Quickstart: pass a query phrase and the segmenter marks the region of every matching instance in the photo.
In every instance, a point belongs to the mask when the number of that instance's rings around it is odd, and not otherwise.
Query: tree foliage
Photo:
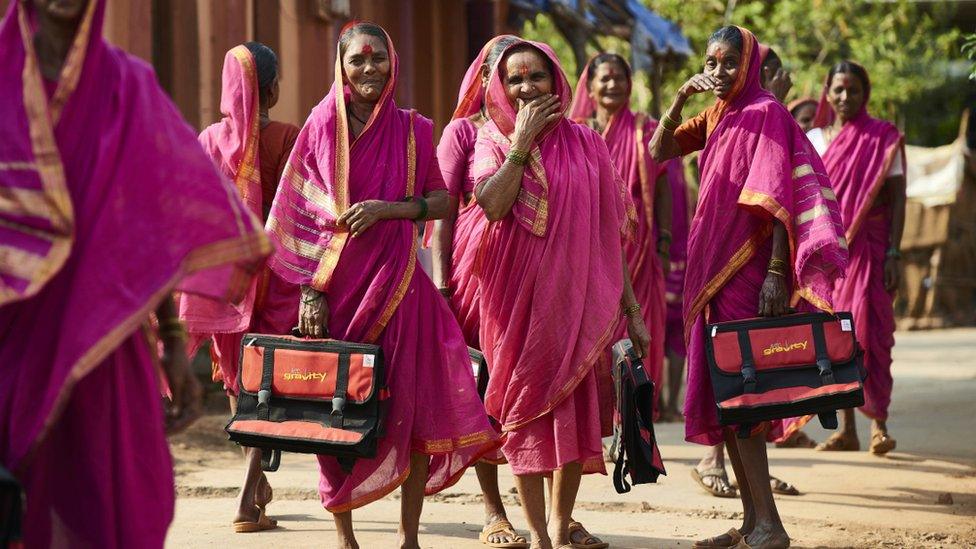
[[[954,9],[950,2],[921,4],[904,0],[889,1],[837,0],[640,0],[662,16],[678,23],[696,50],[702,53],[709,34],[725,24],[736,24],[751,29],[762,42],[774,48],[792,74],[794,86],[789,97],[819,96],[829,65],[848,58],[866,66],[872,79],[871,113],[895,121],[905,128],[909,141],[927,144],[953,138],[966,91],[965,75],[958,70],[958,63],[966,61],[961,49],[961,33],[948,25]],[[545,17],[540,16],[523,30],[527,36],[554,44],[569,73],[575,67],[570,49]],[[691,75],[701,70],[701,55],[678,67],[668,67],[663,77],[661,102],[664,107],[670,102],[673,92]],[[626,42],[602,39],[599,44],[622,52],[628,48]],[[686,108],[687,112],[704,107],[710,98],[699,96]],[[932,108],[930,97],[939,97],[950,101]]]

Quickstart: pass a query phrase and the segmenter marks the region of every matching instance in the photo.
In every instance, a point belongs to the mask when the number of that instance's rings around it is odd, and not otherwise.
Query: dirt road
[[[860,453],[826,453],[796,449],[769,449],[772,473],[795,484],[804,495],[777,499],[794,547],[976,547],[976,329],[929,332],[898,333],[895,355],[895,388],[889,428],[898,441],[898,450],[884,459]],[[281,471],[270,476],[276,498],[268,513],[279,520],[279,530],[260,534],[233,534],[230,527],[238,484],[243,473],[238,450],[222,437],[224,416],[212,415],[172,442],[178,477],[177,514],[166,546],[174,548],[224,546],[284,549],[294,547],[334,547],[332,518],[320,507],[316,490],[317,474],[315,459],[292,454],[284,456]],[[702,448],[683,442],[683,425],[664,424],[657,427],[669,475],[655,485],[638,486],[625,496],[616,494],[608,477],[593,475],[583,479],[576,518],[615,548],[656,548],[689,547],[694,539],[721,533],[737,525],[739,501],[709,497],[692,482],[689,471],[701,456]],[[423,547],[460,549],[485,547],[476,541],[482,518],[478,486],[472,470],[457,485],[427,500],[421,525]],[[394,494],[353,514],[362,548],[395,547],[399,504]],[[501,482],[514,524],[524,532],[524,523],[513,492],[512,477],[503,468]],[[862,447],[867,447],[868,423],[859,418]],[[817,440],[825,439],[825,432],[818,427],[806,429]]]

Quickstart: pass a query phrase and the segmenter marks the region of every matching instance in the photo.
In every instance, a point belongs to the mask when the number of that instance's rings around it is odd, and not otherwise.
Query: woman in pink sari
[[[449,193],[448,213],[444,219],[433,222],[432,238],[434,283],[449,302],[460,325],[468,346],[480,350],[478,337],[479,323],[479,294],[477,282],[472,272],[478,246],[488,222],[482,210],[473,199],[474,183],[472,170],[477,132],[486,121],[484,110],[484,86],[490,69],[505,47],[518,39],[512,35],[500,35],[487,42],[478,56],[470,65],[462,82],[453,119],[444,129],[437,150],[439,165]],[[475,468],[482,492],[485,509],[485,524],[478,538],[487,546],[510,549],[528,549],[525,538],[517,533],[507,516],[498,486],[498,465],[505,462],[503,455],[499,450],[476,463]]]
[[[817,100],[811,97],[805,97],[791,101],[788,105],[788,109],[802,130],[806,133],[813,128],[813,122],[815,117],[818,104]]]
[[[174,510],[173,468],[164,435],[159,366],[147,321],[157,309],[163,342],[162,369],[174,401],[166,415],[166,428],[179,428],[199,412],[200,387],[190,372],[183,345],[184,336],[168,296],[174,289],[225,299],[239,299],[270,248],[261,226],[199,147],[194,134],[157,83],[150,67],[107,44],[101,36],[106,2],[11,2],[0,26],[0,84],[3,88],[0,152],[0,352],[0,464],[12,471],[25,488],[24,546],[161,547]]]
[[[657,164],[650,157],[646,146],[658,122],[642,114],[635,114],[629,107],[632,84],[630,67],[621,56],[611,53],[602,53],[593,57],[586,66],[577,84],[569,117],[599,132],[605,140],[613,162],[628,191],[628,197],[635,205],[637,222],[633,237],[624,241],[624,249],[636,299],[641,306],[643,319],[650,332],[650,347],[645,361],[655,385],[655,416],[657,416],[663,370],[666,308],[664,284],[665,266],[669,266],[669,251],[671,240],[671,199],[666,170],[670,162]],[[604,420],[604,436],[612,434],[612,419],[615,402],[611,372],[612,352],[607,350],[596,373],[601,384],[601,416]],[[625,337],[626,324],[622,321],[612,341]]]
[[[839,211],[822,163],[782,104],[760,86],[758,41],[752,33],[739,27],[724,27],[709,37],[704,73],[693,76],[679,91],[651,141],[651,152],[659,162],[700,149],[701,192],[689,238],[689,261],[686,277],[685,330],[689,348],[688,387],[685,404],[686,440],[712,446],[724,440],[739,483],[744,512],[742,525],[721,536],[697,542],[697,547],[789,547],[789,538],[781,522],[771,492],[765,442],[766,431],[780,425],[759,425],[748,438],[738,438],[731,428],[719,425],[705,355],[704,323],[786,314],[792,294],[800,306],[830,310],[832,284],[843,272],[847,257]],[[681,125],[680,112],[690,94],[714,91],[717,103]]]
[[[232,48],[225,56],[222,79],[221,108],[224,118],[205,129],[199,136],[200,142],[219,170],[233,182],[252,214],[265,221],[281,175],[281,170],[299,129],[291,125],[271,121],[267,114],[278,98],[277,59],[272,49],[255,41]],[[286,334],[297,320],[299,288],[266,269],[252,283],[244,300],[234,306],[193,295],[182,295],[180,314],[191,336],[189,350],[191,357],[205,340],[210,339],[215,380],[222,381],[230,403],[231,414],[236,413],[241,342],[245,333]],[[259,449],[243,447],[246,469],[234,522],[235,532],[254,532],[274,528],[276,523],[263,513],[272,496],[271,486],[260,467],[261,458]]]
[[[891,368],[895,326],[892,302],[900,277],[899,250],[905,219],[906,190],[904,145],[902,135],[892,123],[871,117],[867,111],[870,94],[870,81],[864,68],[850,61],[844,61],[832,67],[828,74],[815,118],[815,128],[807,134],[822,158],[834,186],[850,245],[851,262],[847,277],[836,285],[833,296],[836,308],[853,312],[857,340],[865,350],[865,366],[869,374],[864,383],[865,404],[860,410],[872,420],[870,451],[875,454],[884,454],[894,449],[897,443],[888,433],[886,424],[893,383]],[[860,449],[853,410],[845,410],[841,429],[818,447],[819,450],[840,450],[855,451]]]
[[[479,132],[474,161],[475,195],[489,222],[478,248],[473,269],[480,288],[480,342],[491,372],[484,405],[507,435],[502,451],[512,467],[534,547],[570,546],[572,513],[582,472],[604,472],[600,431],[595,364],[616,331],[623,306],[637,353],[645,355],[650,338],[641,318],[622,251],[621,237],[629,228],[624,187],[611,162],[607,147],[599,134],[564,117],[570,101],[570,87],[555,55],[547,45],[521,40],[507,47],[491,69],[485,93],[486,123]],[[552,475],[551,506],[547,521],[543,476]]]
[[[370,23],[354,23],[343,30],[339,41],[333,88],[308,118],[289,160],[266,227],[278,248],[270,266],[284,280],[302,287],[299,328],[306,335],[380,344],[389,363],[386,432],[373,459],[358,459],[348,473],[333,456],[320,456],[320,493],[323,506],[334,515],[340,547],[357,547],[352,525],[352,510],[379,499],[402,485],[400,547],[418,547],[418,530],[423,497],[453,485],[470,465],[500,444],[478,397],[464,340],[448,305],[416,262],[417,221],[439,218],[447,212],[447,195],[434,152],[432,122],[394,104],[398,66],[396,50],[384,30]]]

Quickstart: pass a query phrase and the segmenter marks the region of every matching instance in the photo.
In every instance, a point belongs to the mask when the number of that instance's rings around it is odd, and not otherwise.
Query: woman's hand
[[[788,298],[787,285],[784,277],[768,272],[760,292],[759,307],[758,315],[764,317],[772,317],[784,315],[788,312]]]
[[[708,75],[701,73],[692,76],[688,81],[679,88],[678,94],[686,98],[692,95],[713,90],[719,83],[718,79]]]
[[[779,68],[773,76],[768,80],[768,91],[772,93],[780,102],[784,102],[789,91],[793,85],[789,71],[782,68]]]
[[[641,316],[638,312],[628,316],[627,325],[628,331],[628,335],[631,341],[634,350],[638,357],[642,358],[648,355],[651,336]]]
[[[562,116],[559,97],[551,94],[545,94],[528,101],[518,100],[518,111],[516,117],[514,132],[513,147],[520,150],[527,151],[541,131],[547,126]]]
[[[367,200],[353,205],[341,215],[337,220],[338,226],[346,226],[353,237],[360,235],[379,220],[385,219],[389,210],[389,203],[379,200]]]
[[[899,286],[901,269],[899,260],[895,257],[887,257],[884,264],[884,281],[885,287],[888,292],[893,292],[897,290]]]
[[[299,313],[299,332],[303,335],[315,338],[322,338],[328,336],[328,331],[327,327],[329,310],[324,294],[308,286],[302,286],[301,291],[301,298]]]
[[[192,372],[183,337],[169,337],[163,339],[163,353],[161,359],[161,365],[165,374],[172,395],[171,399],[164,399],[165,429],[168,435],[175,434],[187,428],[202,415],[202,407],[203,391],[201,385]]]

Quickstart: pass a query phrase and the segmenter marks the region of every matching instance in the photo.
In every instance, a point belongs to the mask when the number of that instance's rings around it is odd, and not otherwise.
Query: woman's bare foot
[[[269,503],[273,500],[273,491],[266,476],[262,474],[259,480],[254,499],[254,505],[260,508],[266,508]]]
[[[815,448],[818,444],[802,431],[798,430],[791,434],[790,436],[783,440],[775,443],[776,448]]]

